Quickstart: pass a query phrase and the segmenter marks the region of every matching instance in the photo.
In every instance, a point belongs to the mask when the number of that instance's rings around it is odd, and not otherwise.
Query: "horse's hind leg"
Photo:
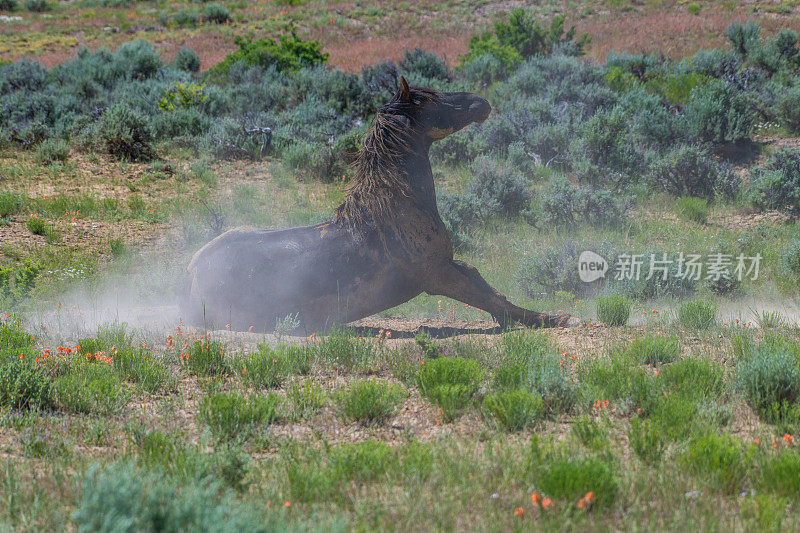
[[[452,260],[435,273],[435,279],[426,281],[425,291],[431,294],[441,295],[452,298],[489,312],[502,327],[519,323],[527,326],[544,327],[563,327],[575,325],[577,321],[568,315],[550,315],[529,310],[516,306],[509,302],[506,297],[497,291],[486,282],[475,267],[457,260]]]

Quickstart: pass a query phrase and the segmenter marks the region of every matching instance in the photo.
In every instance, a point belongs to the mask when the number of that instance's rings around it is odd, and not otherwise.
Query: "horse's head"
[[[417,135],[433,141],[440,140],[474,122],[484,122],[491,112],[491,106],[485,99],[475,94],[464,92],[441,92],[430,89],[409,85],[403,76],[401,77],[398,90],[392,99],[381,110],[382,114],[391,116],[404,123]]]

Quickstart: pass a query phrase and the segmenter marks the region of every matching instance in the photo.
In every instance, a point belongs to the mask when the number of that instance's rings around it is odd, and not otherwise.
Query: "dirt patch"
[[[720,213],[711,218],[711,222],[717,225],[736,231],[750,231],[762,225],[778,226],[789,222],[791,218],[787,213],[775,210],[771,210],[759,213],[742,212],[736,213]]]
[[[93,255],[98,252],[108,253],[108,243],[110,239],[122,238],[126,244],[143,245],[154,241],[170,229],[166,224],[155,224],[143,221],[129,220],[122,222],[110,222],[88,219],[77,219],[55,220],[50,222],[60,235],[60,244],[70,248],[77,249]],[[18,217],[12,217],[8,226],[0,227],[0,241],[6,247],[27,253],[35,249],[42,249],[47,245],[46,238],[41,235],[32,234],[26,224],[28,218]]]

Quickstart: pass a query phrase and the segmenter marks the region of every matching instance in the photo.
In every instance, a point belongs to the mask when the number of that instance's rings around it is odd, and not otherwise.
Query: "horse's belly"
[[[189,268],[191,298],[195,310],[202,309],[204,322],[218,324],[230,324],[232,329],[272,329],[277,319],[296,313],[305,326],[312,328],[354,320],[401,302],[413,296],[409,277],[368,246],[358,246],[346,233],[335,227],[327,230],[315,226],[275,232],[251,232],[233,231],[220,237],[196,254]]]

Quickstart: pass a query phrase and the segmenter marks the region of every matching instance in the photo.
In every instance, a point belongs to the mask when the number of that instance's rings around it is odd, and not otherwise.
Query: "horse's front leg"
[[[525,326],[542,327],[567,327],[577,325],[578,320],[568,315],[550,315],[529,310],[514,305],[508,301],[506,297],[497,291],[486,282],[475,267],[458,260],[452,260],[434,273],[434,279],[428,281],[424,290],[430,294],[440,295],[452,298],[489,312],[502,328],[519,322]]]

